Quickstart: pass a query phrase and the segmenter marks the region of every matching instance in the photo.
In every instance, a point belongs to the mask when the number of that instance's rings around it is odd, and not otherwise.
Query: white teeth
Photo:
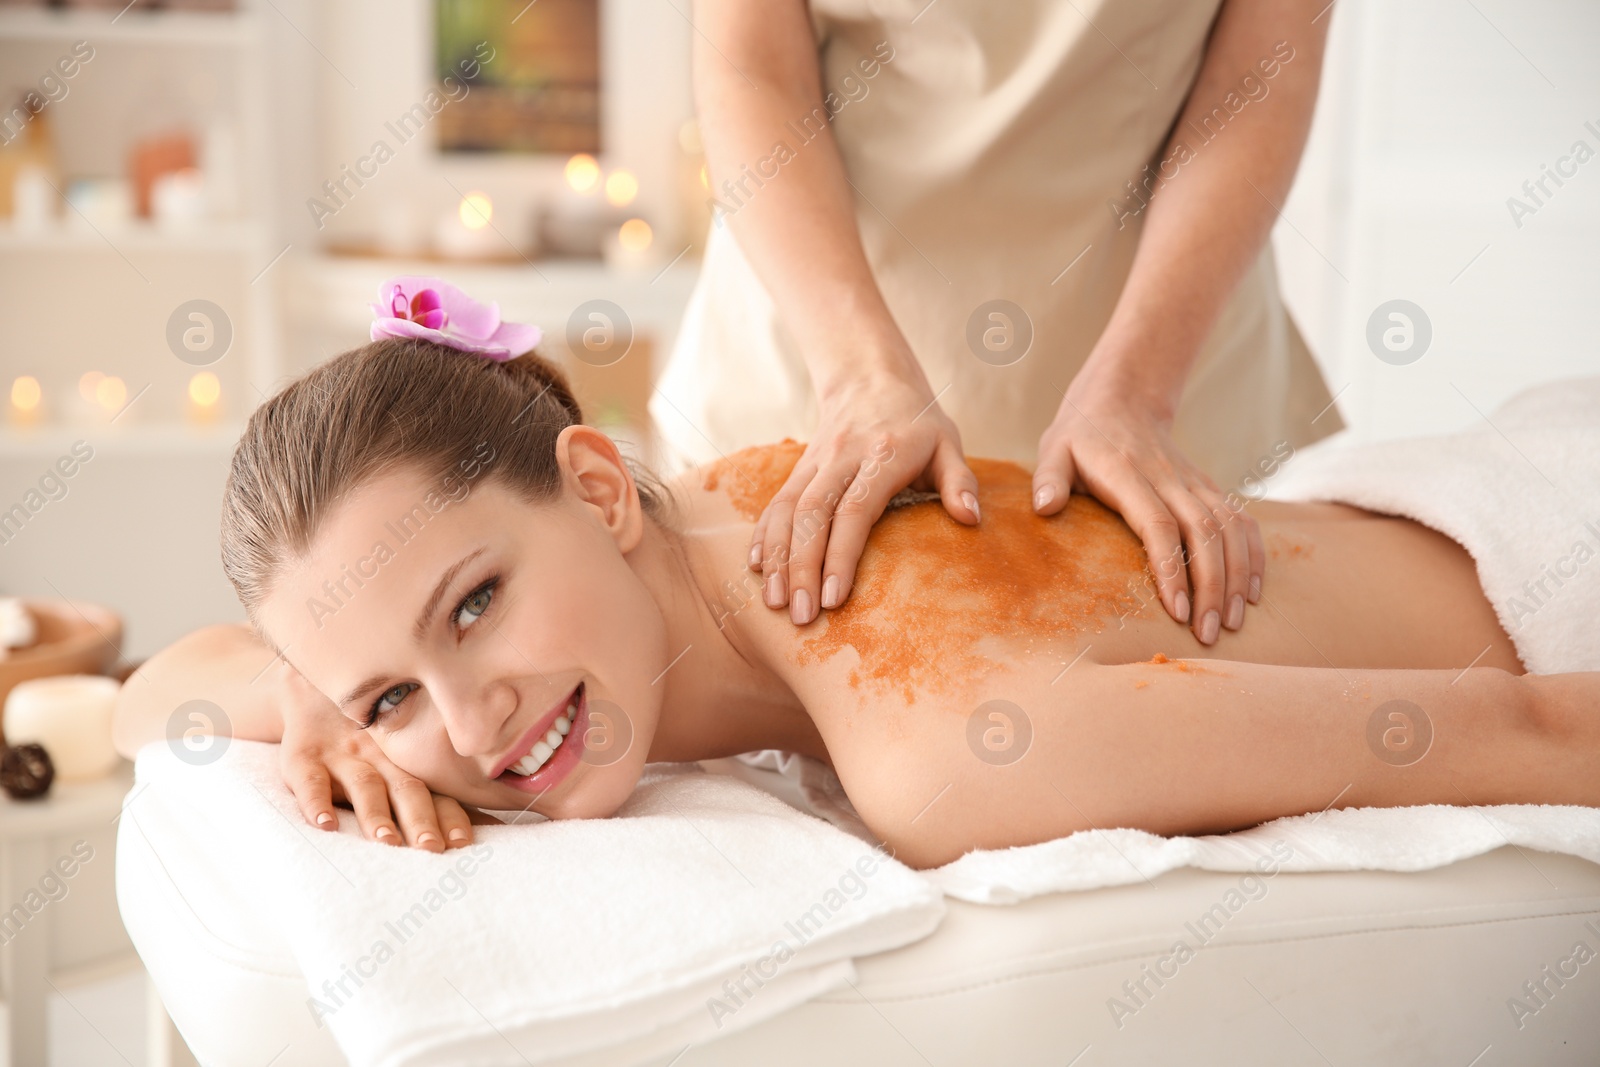
[[[551,728],[543,738],[534,744],[530,752],[507,768],[511,773],[525,777],[536,773],[549,759],[556,749],[560,747],[573,726],[577,710],[577,702],[568,705],[563,715],[558,715]]]

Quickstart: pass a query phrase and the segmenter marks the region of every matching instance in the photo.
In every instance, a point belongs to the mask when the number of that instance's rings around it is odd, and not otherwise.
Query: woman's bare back
[[[734,454],[682,482],[692,528],[717,531],[723,607],[769,656],[814,719],[822,744],[862,817],[884,838],[931,862],[977,845],[1016,845],[1100,823],[1096,805],[1111,823],[1166,831],[1223,829],[1283,813],[1249,801],[1206,811],[1180,800],[1106,810],[1106,786],[1067,809],[1062,791],[1091,772],[1085,759],[1110,772],[1129,752],[1134,706],[1159,717],[1140,755],[1147,766],[1162,762],[1162,730],[1178,745],[1184,729],[1206,738],[1193,688],[1233,685],[1247,663],[1308,670],[1267,672],[1273,686],[1313,674],[1369,678],[1368,670],[1463,670],[1472,665],[1524,672],[1462,546],[1416,523],[1335,504],[1251,503],[1270,556],[1260,602],[1245,609],[1245,625],[1207,647],[1161,609],[1139,541],[1113,512],[1080,495],[1056,518],[1033,515],[1028,472],[1009,462],[970,460],[981,487],[982,525],[959,526],[933,501],[891,509],[872,531],[849,601],[801,628],[760,602],[760,577],[743,566],[750,525],[797,460],[801,446],[786,442]],[[929,836],[907,830],[963,790],[965,814]],[[1168,786],[1185,773],[1196,790],[1221,790],[1221,780],[1186,772],[1180,758],[1169,761]],[[1338,791],[1316,786],[1306,791],[1307,810],[1327,805]],[[1033,759],[1005,763],[1005,745],[1025,745]],[[1031,816],[1048,800],[1061,810],[1056,816]],[[1207,693],[1221,707],[1232,707],[1226,695]]]

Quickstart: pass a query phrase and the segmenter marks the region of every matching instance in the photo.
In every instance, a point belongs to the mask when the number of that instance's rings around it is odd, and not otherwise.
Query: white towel
[[[1600,378],[1543,385],[1519,395],[1461,434],[1359,445],[1333,438],[1295,456],[1270,494],[1275,498],[1338,501],[1417,520],[1452,537],[1472,553],[1485,591],[1528,668],[1536,673],[1600,670],[1600,419]],[[1600,809],[1576,806],[1516,805],[1464,807],[1434,806],[1342,809],[1283,818],[1233,834],[1166,838],[1133,829],[1089,830],[1028,847],[974,851],[926,875],[952,897],[977,903],[1010,904],[1049,892],[1135,884],[1183,865],[1218,871],[1309,871],[1371,869],[1413,871],[1441,866],[1506,845],[1572,854],[1600,864]],[[790,753],[763,752],[740,757],[749,765],[769,769],[795,782],[815,813],[858,835],[862,826],[825,764]]]
[[[851,960],[926,937],[942,919],[944,903],[934,886],[870,846],[731,777],[704,773],[697,765],[653,765],[620,813],[611,819],[475,827],[475,845],[437,855],[362,840],[351,812],[340,811],[340,833],[308,827],[279,776],[276,746],[235,740],[217,763],[191,767],[161,741],[144,747],[136,762],[136,785],[125,804],[123,832],[144,832],[170,873],[199,863],[224,872],[250,899],[261,921],[279,928],[308,981],[308,1010],[326,1022],[353,1065],[533,1064],[585,1062],[599,1050],[626,1047],[630,1062],[675,1053],[689,1044],[751,1025],[853,979]]]
[[[1271,486],[1269,496],[1287,500],[1331,500],[1409,518],[1440,531],[1464,546],[1474,558],[1482,587],[1527,668],[1536,674],[1600,670],[1600,481],[1600,377],[1555,382],[1524,391],[1459,434],[1352,445],[1334,437],[1294,456]]]

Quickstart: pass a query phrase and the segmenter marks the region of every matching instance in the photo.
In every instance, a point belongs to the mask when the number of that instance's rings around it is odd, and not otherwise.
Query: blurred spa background
[[[545,331],[544,353],[564,361],[592,418],[643,458],[666,465],[646,405],[694,281],[711,214],[690,89],[690,0],[124,0],[0,1],[0,595],[102,604],[105,615],[61,614],[61,637],[79,659],[51,668],[112,672],[148,654],[201,624],[244,617],[217,563],[218,513],[227,460],[245,417],[277,383],[366,338],[370,302],[385,276],[438,273]],[[1273,233],[1286,298],[1354,434],[1374,439],[1464,428],[1526,385],[1594,370],[1600,236],[1600,7],[1563,0],[1346,0],[1329,6],[1332,39],[1306,161]],[[85,840],[92,849],[40,915],[48,939],[0,929],[12,1051],[47,1033],[50,1064],[164,1064],[176,1051],[117,918],[111,882],[117,787],[100,803],[69,811],[0,798],[5,907],[34,888],[19,873],[53,841]],[[1372,323],[1406,332],[1409,359],[1378,358]],[[74,758],[83,777],[126,774],[90,750]],[[1411,305],[1404,322],[1374,314],[1397,299]]]

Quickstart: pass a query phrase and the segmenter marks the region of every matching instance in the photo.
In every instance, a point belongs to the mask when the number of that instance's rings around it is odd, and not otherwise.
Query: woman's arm
[[[693,66],[696,101],[713,196],[730,210],[717,209],[717,225],[728,225],[798,344],[819,397],[819,424],[798,465],[757,523],[752,542],[752,567],[764,571],[769,607],[788,605],[799,624],[847,599],[863,543],[890,497],[909,484],[937,489],[950,516],[968,525],[978,522],[976,479],[964,460],[958,431],[939,407],[919,362],[892,317],[868,264],[857,227],[854,196],[823,106],[817,47],[804,0],[754,4],[741,0],[697,0]],[[780,170],[756,188],[744,171],[771,157],[780,141],[792,151]],[[787,124],[805,121],[823,132],[808,143],[796,144]]]
[[[217,624],[192,632],[148,659],[131,674],[119,692],[113,715],[113,740],[118,751],[131,760],[146,743],[170,736],[168,730],[196,726],[187,719],[175,726],[171,722],[179,706],[196,698],[211,702],[227,715],[226,734],[243,739],[277,743],[282,739],[283,723],[278,702],[273,697],[271,682],[259,685],[259,676],[274,662],[274,654],[248,627],[238,624]],[[205,723],[205,733],[216,733],[223,723]]]
[[[919,867],[946,862],[970,848],[1030,844],[1090,828],[1132,827],[1166,835],[1194,835],[1246,828],[1278,817],[1349,807],[1529,803],[1600,805],[1600,719],[1584,712],[1600,699],[1600,673],[1549,676],[1515,675],[1493,667],[1462,671],[1322,669],[1212,660],[1178,660],[1107,666],[1081,662],[1041,692],[1014,697],[1029,718],[1032,736],[1021,756],[1008,764],[981,761],[968,746],[963,718],[953,723],[944,760],[897,761],[892,769],[906,779],[891,788],[901,800],[891,817],[867,820],[906,859]],[[949,784],[948,795],[920,815],[929,798]]]
[[[1199,74],[1163,152],[1160,184],[1149,203],[1133,266],[1109,321],[1041,441],[1033,491],[1048,498],[1039,512],[1050,515],[1062,508],[1076,480],[1121,513],[1144,542],[1169,613],[1191,625],[1203,644],[1214,643],[1219,625],[1239,629],[1245,601],[1257,602],[1266,559],[1254,518],[1226,507],[1224,494],[1174,447],[1169,432],[1191,365],[1243,275],[1259,254],[1301,159],[1317,95],[1328,19],[1325,0],[1225,0],[1213,29]],[[1266,95],[1246,97],[1240,87],[1246,76]],[[1177,600],[1191,581],[1194,593],[1192,606]],[[1220,108],[1226,125],[1204,122]],[[1235,116],[1226,102],[1247,101]]]
[[[181,737],[192,731],[280,744],[280,765],[307,821],[329,831],[338,828],[332,808],[336,801],[349,801],[367,838],[390,844],[405,842],[435,852],[472,843],[471,815],[454,799],[434,794],[420,781],[391,764],[367,733],[358,728],[245,625],[220,624],[193,632],[144,662],[122,686],[113,713],[113,740],[119,752],[131,759],[148,742]],[[207,700],[218,710],[212,715],[186,715],[177,709],[192,700]]]

